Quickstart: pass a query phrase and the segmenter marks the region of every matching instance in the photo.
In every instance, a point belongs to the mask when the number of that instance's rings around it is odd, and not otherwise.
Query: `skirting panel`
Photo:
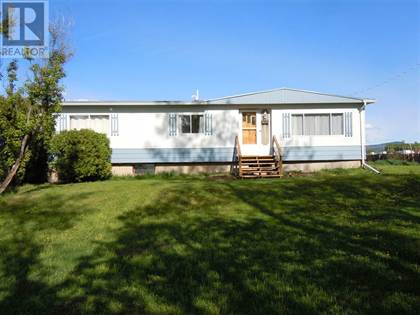
[[[283,149],[283,159],[286,161],[316,161],[351,160],[360,160],[360,146],[355,146],[317,146],[287,147]]]
[[[113,149],[111,160],[113,164],[150,163],[194,163],[223,162],[232,162],[234,149],[227,147],[221,147],[217,148],[156,148],[134,149]],[[304,147],[289,147],[283,148],[283,157],[284,161],[328,161],[351,160],[360,160],[360,146],[306,146]]]
[[[227,147],[223,148],[157,148],[135,149],[113,149],[112,152],[111,162],[115,164],[120,163],[189,163],[212,162],[232,162],[234,149]]]

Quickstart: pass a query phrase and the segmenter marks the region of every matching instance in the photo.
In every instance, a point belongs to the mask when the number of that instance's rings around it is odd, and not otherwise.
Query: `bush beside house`
[[[50,164],[53,170],[57,171],[59,180],[65,182],[76,182],[102,180],[109,178],[111,175],[111,161],[110,163],[111,151],[109,141],[105,134],[97,133],[91,130],[86,129],[78,130],[65,131],[54,136],[51,145],[51,154],[52,160]]]

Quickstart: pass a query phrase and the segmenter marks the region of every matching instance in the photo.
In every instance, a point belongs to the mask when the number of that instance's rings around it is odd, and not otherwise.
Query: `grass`
[[[420,174],[420,167],[419,163],[415,162],[404,161],[398,160],[379,160],[377,161],[369,164],[373,166],[379,170],[383,173],[388,174]]]
[[[27,185],[0,199],[0,314],[307,314],[321,313],[332,314],[415,314],[420,308],[420,166],[415,171],[399,172],[392,165],[384,165],[383,175],[374,175],[362,170],[323,172],[314,176],[274,180],[241,181],[201,176],[173,176],[112,180],[104,182],[61,185]]]

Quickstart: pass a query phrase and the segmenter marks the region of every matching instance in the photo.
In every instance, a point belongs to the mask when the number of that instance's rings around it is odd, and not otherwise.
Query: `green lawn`
[[[385,160],[381,161],[379,161],[372,163],[368,163],[373,166],[385,174],[419,174],[420,176],[420,167],[419,163],[413,162]]]
[[[103,182],[61,185],[22,186],[17,192],[0,197],[0,314],[99,314],[116,313],[139,314],[310,314],[319,313],[342,314],[415,314],[420,308],[420,166],[404,172],[386,165],[382,175],[374,175],[362,170],[326,172],[310,177],[298,177],[275,180],[233,180],[214,177],[179,177],[111,180]]]

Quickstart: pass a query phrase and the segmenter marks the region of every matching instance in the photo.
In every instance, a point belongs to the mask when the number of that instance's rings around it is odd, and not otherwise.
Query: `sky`
[[[70,26],[68,30],[69,43],[75,55],[66,67],[65,94],[66,100],[190,100],[196,89],[200,90],[200,99],[207,99],[248,92],[284,87],[376,99],[376,103],[367,107],[367,140],[369,144],[390,141],[420,141],[420,0],[379,1],[359,0],[301,1],[179,0],[124,0],[50,0],[50,19],[64,18]]]

